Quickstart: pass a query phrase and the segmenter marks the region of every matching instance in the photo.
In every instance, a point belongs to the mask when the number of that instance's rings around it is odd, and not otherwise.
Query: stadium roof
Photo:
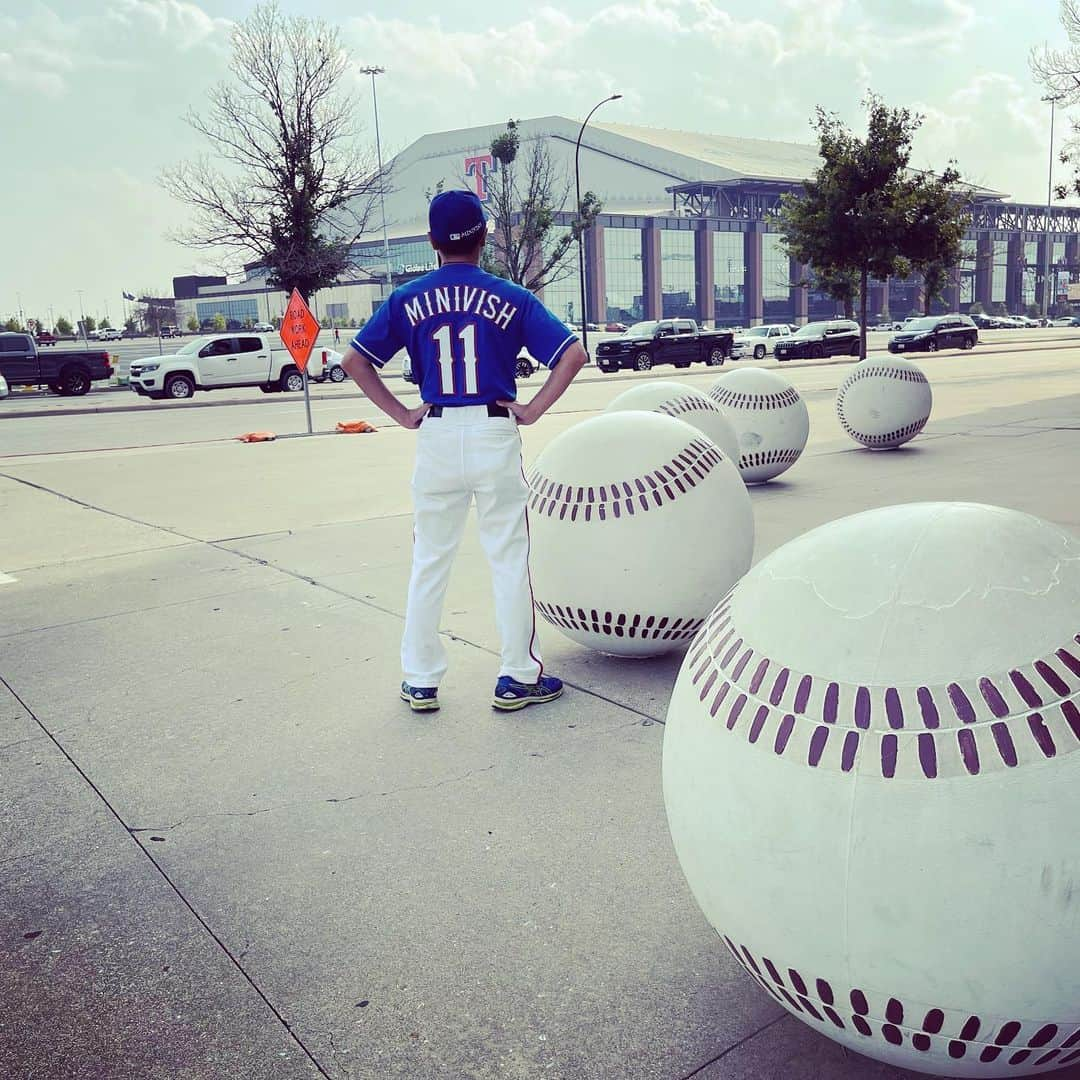
[[[821,164],[816,148],[810,145],[753,138],[744,138],[622,124],[595,124],[603,130],[715,166],[721,174],[716,179],[734,179],[742,177],[790,182],[802,182]]]
[[[747,138],[623,124],[598,123],[593,126],[617,136],[635,140],[661,150],[713,166],[716,174],[708,177],[699,174],[697,181],[711,180],[717,183],[745,181],[782,183],[800,183],[810,176],[822,162],[814,145],[755,138]],[[973,194],[982,198],[1005,198],[1004,193],[973,184],[969,187]]]

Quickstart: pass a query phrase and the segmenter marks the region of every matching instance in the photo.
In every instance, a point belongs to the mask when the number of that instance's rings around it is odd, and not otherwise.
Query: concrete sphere
[[[921,432],[931,414],[932,394],[930,384],[919,367],[908,359],[891,356],[864,360],[852,368],[839,387],[836,402],[837,417],[847,434],[862,445],[876,449],[891,449],[906,443]]]
[[[806,406],[798,392],[787,379],[772,370],[749,367],[731,371],[721,376],[709,390],[709,395],[731,422],[738,436],[740,453],[739,470],[746,483],[759,483],[772,479],[787,470],[800,456],[808,440],[809,420]]]
[[[664,798],[677,855],[699,905],[739,964],[776,1001],[819,1032],[879,1060],[934,1075],[988,1077],[1029,1076],[1080,1061],[1080,843],[1080,541],[1059,527],[1015,511],[969,503],[893,506],[834,521],[787,543],[756,565],[712,613],[681,667],[668,713],[663,755]]]
[[[734,464],[739,460],[738,438],[731,423],[716,404],[705,394],[674,381],[655,380],[639,384],[621,393],[606,407],[605,412],[629,410],[653,411],[681,419],[699,430],[715,443]]]
[[[545,448],[528,475],[533,582],[537,611],[572,640],[607,653],[622,655],[654,655],[689,644],[714,604],[750,566],[754,541],[754,524],[749,497],[735,467],[710,440],[682,420],[650,412],[615,412],[590,418],[562,433]]]

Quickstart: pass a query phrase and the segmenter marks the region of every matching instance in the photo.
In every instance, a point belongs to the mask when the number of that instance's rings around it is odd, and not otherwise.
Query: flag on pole
[[[135,301],[136,297],[132,294],[128,292],[124,291],[122,294],[124,300],[131,301]]]

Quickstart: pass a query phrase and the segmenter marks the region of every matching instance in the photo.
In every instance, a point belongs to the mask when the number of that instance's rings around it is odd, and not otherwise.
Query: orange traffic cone
[[[363,420],[357,420],[353,421],[340,421],[336,423],[336,428],[339,433],[368,433],[375,432],[377,429],[367,421]]]
[[[248,443],[272,441],[276,440],[276,434],[268,431],[257,431],[242,434],[236,437],[237,441],[242,441]]]

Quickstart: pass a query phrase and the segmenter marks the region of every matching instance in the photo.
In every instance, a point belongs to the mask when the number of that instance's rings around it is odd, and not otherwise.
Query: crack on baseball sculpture
[[[754,522],[749,496],[732,461],[709,439],[685,421],[656,412],[618,411],[591,417],[561,434],[543,451],[528,474],[533,582],[538,614],[572,640],[612,655],[648,656],[687,646],[708,612],[750,566],[754,542]]]
[[[695,427],[719,447],[733,463],[739,459],[738,437],[730,421],[716,404],[705,394],[673,381],[657,380],[635,386],[621,393],[611,401],[604,411],[609,412],[636,410],[657,412],[683,420]]]
[[[786,378],[770,370],[758,368],[741,368],[720,376],[707,393],[736,431],[740,453],[738,468],[746,484],[765,483],[786,471],[802,454],[809,436],[809,415],[802,397]]]
[[[1014,511],[970,503],[893,506],[834,521],[782,546],[747,573],[708,617],[684,659],[667,716],[663,755],[664,796],[677,856],[699,906],[740,965],[773,999],[823,1035],[890,1064],[936,1075],[1002,1077],[1042,1073],[1080,1061],[1080,875],[1075,823],[1080,809],[1080,541],[1054,524]]]
[[[916,364],[902,357],[865,359],[850,371],[839,387],[836,400],[836,412],[842,428],[853,440],[870,449],[894,449],[911,440],[923,430],[932,410],[932,391],[928,380]]]

